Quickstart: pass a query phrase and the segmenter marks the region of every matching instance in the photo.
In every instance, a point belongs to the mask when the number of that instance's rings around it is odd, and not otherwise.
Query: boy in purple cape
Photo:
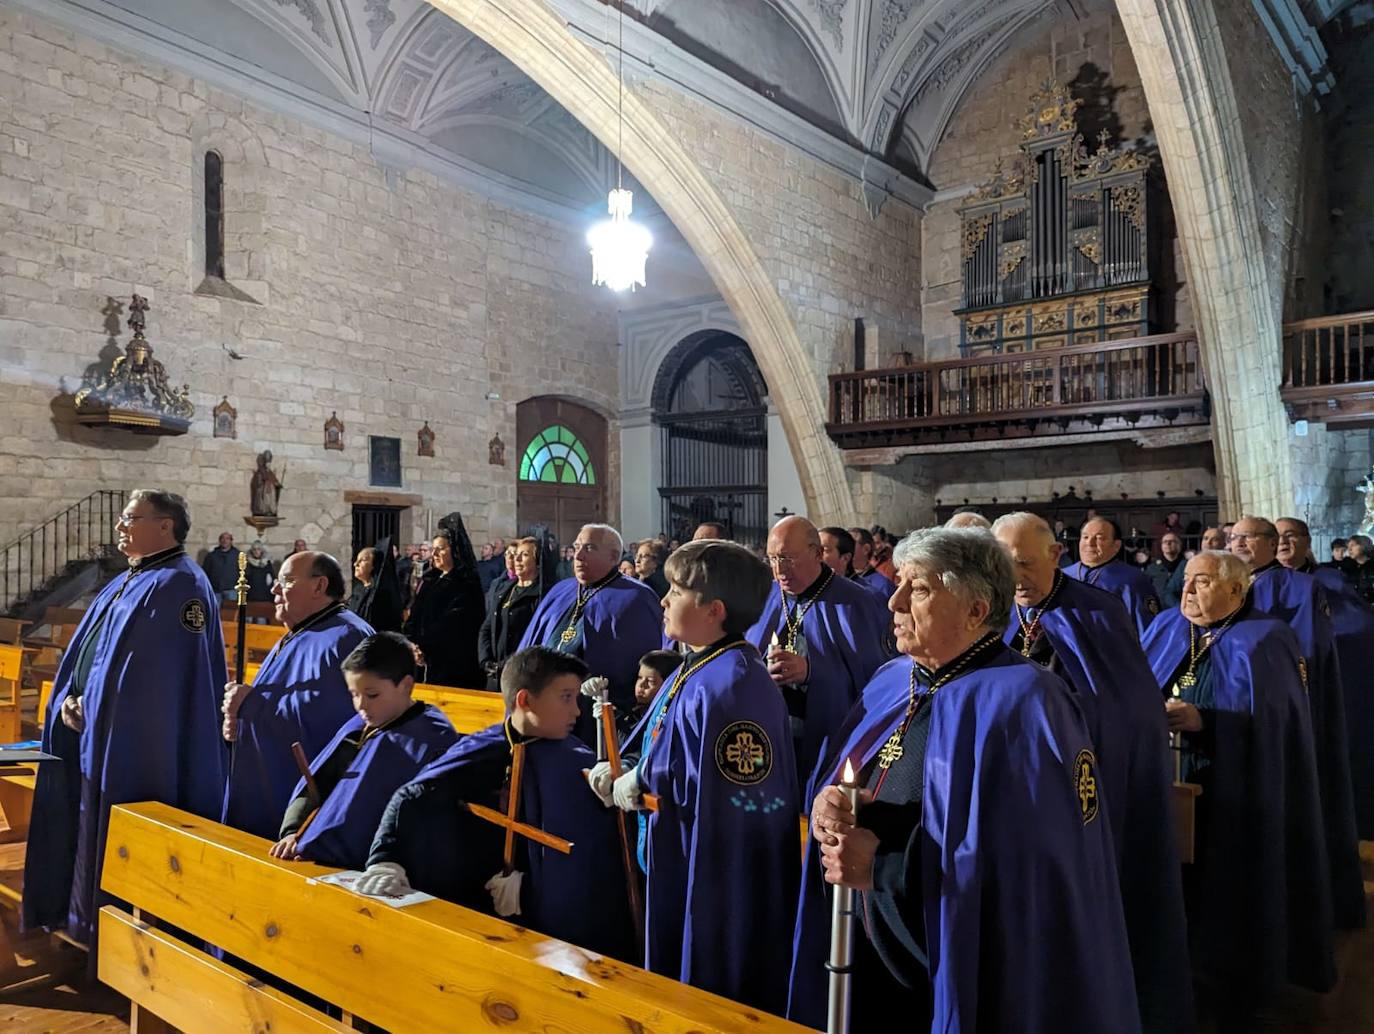
[[[1170,727],[1181,735],[1182,778],[1204,788],[1196,800],[1195,862],[1185,870],[1185,892],[1199,1005],[1245,1030],[1251,1012],[1290,982],[1319,992],[1329,990],[1335,978],[1332,944],[1333,913],[1310,722],[1297,643],[1288,625],[1253,607],[1246,590],[1248,577],[1244,562],[1229,553],[1205,550],[1188,561],[1181,609],[1164,614],[1151,627],[1143,644],[1166,703]]]
[[[1120,528],[1114,520],[1094,516],[1081,527],[1079,541],[1080,560],[1068,566],[1065,571],[1073,578],[1113,593],[1122,599],[1134,622],[1138,640],[1162,608],[1152,580],[1142,571],[1120,560],[1122,546]]]
[[[594,755],[572,732],[578,716],[581,683],[589,672],[581,660],[538,645],[516,652],[502,668],[501,683],[508,716],[503,722],[463,737],[394,794],[376,831],[358,890],[380,896],[405,894],[412,888],[479,911],[509,917],[534,930],[626,961],[635,957],[622,861],[614,825],[620,813],[607,811],[585,784],[584,773],[596,763]],[[463,805],[472,803],[503,811],[510,788],[512,754],[516,743],[524,744],[525,757],[519,793],[518,820],[574,843],[568,855],[516,836],[513,873],[503,876],[503,829],[468,812]]]
[[[1097,763],[1081,710],[1064,682],[1000,642],[1015,589],[1009,559],[989,532],[970,528],[931,528],[909,535],[897,548],[898,588],[890,602],[901,657],[882,667],[850,714],[814,777],[823,788],[812,805],[811,832],[795,933],[788,1016],[814,1027],[824,1023],[829,907],[826,884],[842,884],[859,892],[852,981],[853,1029],[880,1029],[898,1015],[906,1029],[1056,1034],[1066,1031],[1129,1033],[1141,1030],[1115,866],[1108,803],[1099,794]],[[836,785],[849,762],[855,767],[859,794],[858,817]]]
[[[1102,795],[1107,802],[1143,1026],[1148,1033],[1181,1034],[1193,1028],[1193,1015],[1186,926],[1178,852],[1173,835],[1172,772],[1167,729],[1156,682],[1144,654],[1134,640],[1134,627],[1121,601],[1112,594],[1068,577],[1057,566],[1063,547],[1042,517],[1021,511],[997,518],[991,530],[1012,560],[1015,582],[1014,612],[1002,639],[1008,646],[1063,678],[1074,691],[1084,712],[1100,766]]]
[[[415,670],[413,647],[400,633],[384,632],[365,638],[343,661],[341,667],[356,714],[309,765],[322,800],[314,803],[306,790],[305,779],[299,781],[280,825],[280,838],[271,850],[271,856],[288,860],[299,858],[346,869],[363,868],[373,837],[392,794],[458,740],[450,721],[434,705],[411,701]]]
[[[1358,845],[1341,672],[1327,594],[1315,578],[1283,567],[1277,559],[1278,530],[1267,518],[1245,516],[1233,526],[1229,543],[1230,551],[1247,565],[1252,579],[1250,597],[1255,608],[1287,623],[1295,634],[1306,668],[1306,685],[1318,773],[1336,928],[1355,929],[1365,925],[1365,899]]]
[[[608,764],[597,764],[588,779],[605,802],[639,814],[639,860],[646,873],[645,968],[767,1011],[781,1013],[785,1002],[788,953],[786,932],[791,922],[798,867],[797,827],[799,806],[787,712],[781,695],[743,633],[757,618],[769,589],[769,570],[745,546],[718,540],[694,540],[670,555],[664,569],[670,588],[663,602],[665,635],[691,648],[626,744],[626,764],[636,763],[612,785]],[[646,794],[656,796],[656,809],[644,813]]]

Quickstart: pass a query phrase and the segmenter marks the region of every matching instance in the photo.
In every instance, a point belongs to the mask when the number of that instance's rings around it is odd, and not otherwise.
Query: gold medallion
[[[878,756],[879,767],[885,770],[902,757],[904,750],[901,740],[901,731],[899,728],[888,740],[880,750]]]
[[[560,641],[562,645],[568,645],[572,643],[576,637],[576,626],[572,625],[565,629],[560,636]]]
[[[1196,686],[1197,680],[1192,671],[1187,671],[1178,678],[1177,685],[1183,689],[1190,689]]]

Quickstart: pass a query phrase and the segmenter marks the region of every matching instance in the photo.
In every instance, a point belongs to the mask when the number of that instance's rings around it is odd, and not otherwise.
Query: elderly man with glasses
[[[218,818],[225,777],[225,747],[220,735],[219,703],[227,678],[218,598],[204,572],[187,554],[184,545],[191,523],[183,497],[164,491],[138,490],[132,493],[117,526],[117,547],[128,559],[128,570],[106,585],[87,609],[58,670],[43,727],[43,749],[62,760],[39,768],[25,867],[22,919],[27,928],[63,929],[73,939],[90,946],[88,971],[94,976],[96,916],[106,898],[98,889],[110,806],[131,801],[160,801],[211,819]]]
[[[824,742],[839,725],[874,672],[891,657],[890,616],[874,592],[838,574],[823,561],[821,536],[814,523],[794,514],[775,523],[767,538],[766,555],[777,590],[770,594],[761,616],[745,637],[764,655],[770,676],[782,692],[789,711],[799,784],[804,787]]]
[[[897,546],[898,588],[890,602],[900,657],[881,668],[831,742],[818,773],[794,944],[789,1017],[813,1027],[824,1025],[829,913],[827,883],[858,891],[852,995],[854,1030],[1015,1031],[1026,1034],[1092,1031],[1128,1034],[1141,1029],[1109,824],[1113,804],[1100,793],[1098,760],[1081,709],[1063,680],[1001,642],[1015,594],[1011,561],[986,530],[937,528],[914,532]],[[859,788],[857,814],[838,786],[848,765]]]

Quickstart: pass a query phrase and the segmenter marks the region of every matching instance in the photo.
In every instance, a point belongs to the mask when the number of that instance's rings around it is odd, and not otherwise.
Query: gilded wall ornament
[[[334,411],[324,425],[324,449],[342,451],[344,447],[343,436],[345,425],[336,417],[338,412]]]
[[[431,457],[435,455],[434,445],[436,436],[425,420],[423,427],[417,432],[418,440],[417,456]]]
[[[134,293],[129,306],[128,326],[134,333],[124,352],[113,360],[108,370],[88,373],[73,399],[78,421],[83,424],[117,426],[143,433],[160,434],[184,434],[189,427],[195,409],[189,398],[189,385],[172,388],[163,363],[153,358],[153,349],[144,335],[148,301]]]

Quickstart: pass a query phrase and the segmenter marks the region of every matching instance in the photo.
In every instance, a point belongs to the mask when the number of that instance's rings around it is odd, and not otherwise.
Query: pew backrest
[[[474,732],[502,721],[505,716],[504,701],[502,695],[481,690],[460,689],[417,682],[413,694],[414,699],[434,705],[446,715],[459,733],[465,734]]]
[[[270,997],[256,996],[262,985],[200,950],[204,941],[297,990],[396,1033],[415,1031],[546,1030],[595,1032],[629,1030],[668,1034],[721,1031],[801,1032],[796,1024],[483,914],[436,900],[398,909],[318,880],[333,871],[310,863],[279,861],[268,857],[269,842],[161,804],[143,803],[112,808],[101,884],[104,891],[130,904],[139,915],[109,904],[100,911],[99,978],[150,1011],[178,1009],[169,994],[198,1002],[199,1018],[183,1004],[173,1022],[196,1019],[186,1030],[230,1029],[329,1030],[324,1016],[282,991]],[[185,941],[150,925],[152,918],[185,932]],[[247,1008],[260,1018],[251,1028],[234,1021]],[[606,893],[620,893],[619,881],[611,880]]]

